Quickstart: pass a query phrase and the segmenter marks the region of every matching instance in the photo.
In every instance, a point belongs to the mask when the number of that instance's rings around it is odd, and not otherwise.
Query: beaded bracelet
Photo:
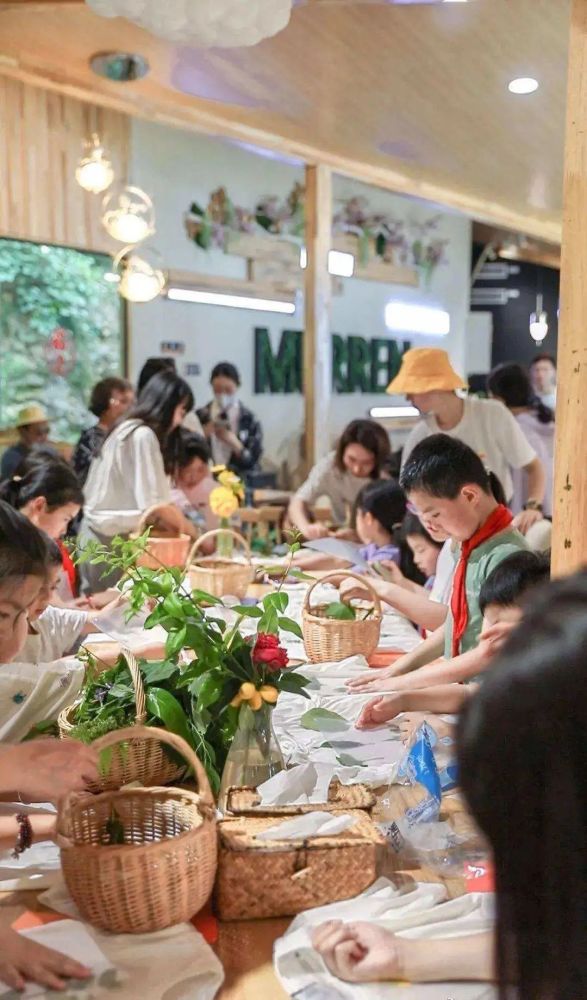
[[[29,816],[23,813],[16,814],[16,821],[19,825],[19,829],[14,848],[11,856],[16,859],[26,850],[31,847],[33,840],[33,834],[32,827]]]

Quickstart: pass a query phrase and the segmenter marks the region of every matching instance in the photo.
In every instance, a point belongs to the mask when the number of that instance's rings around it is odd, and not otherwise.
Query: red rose
[[[254,663],[265,665],[271,671],[276,672],[285,668],[288,663],[288,656],[286,650],[280,646],[278,636],[271,634],[262,634],[257,637],[257,641],[252,652],[252,659]]]

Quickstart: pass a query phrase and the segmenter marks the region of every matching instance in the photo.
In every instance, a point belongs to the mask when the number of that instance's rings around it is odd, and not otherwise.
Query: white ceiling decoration
[[[87,5],[97,14],[107,17],[124,17],[157,36],[170,41],[203,48],[217,47],[224,48],[253,46],[283,30],[289,22],[292,8],[292,0],[86,0]]]

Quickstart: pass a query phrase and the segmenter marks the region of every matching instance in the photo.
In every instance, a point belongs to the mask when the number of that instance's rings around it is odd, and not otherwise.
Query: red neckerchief
[[[62,558],[62,566],[69,583],[72,595],[74,598],[76,593],[76,572],[74,564],[66,547],[62,541],[58,541],[57,543],[60,549]]]
[[[512,512],[503,505],[498,505],[488,519],[475,533],[471,538],[462,543],[460,558],[455,571],[451,596],[451,610],[453,618],[452,651],[452,657],[459,656],[460,642],[467,628],[469,617],[469,611],[466,592],[466,572],[468,560],[472,551],[492,537],[507,529],[513,520]]]

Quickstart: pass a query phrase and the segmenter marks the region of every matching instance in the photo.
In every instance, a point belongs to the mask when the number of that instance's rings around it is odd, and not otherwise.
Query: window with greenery
[[[51,439],[74,443],[82,428],[90,423],[87,404],[92,387],[100,378],[121,373],[123,369],[125,331],[124,310],[114,282],[107,279],[111,271],[111,259],[106,255],[0,238],[0,428],[12,427],[20,407],[34,402],[42,404],[51,418]]]

